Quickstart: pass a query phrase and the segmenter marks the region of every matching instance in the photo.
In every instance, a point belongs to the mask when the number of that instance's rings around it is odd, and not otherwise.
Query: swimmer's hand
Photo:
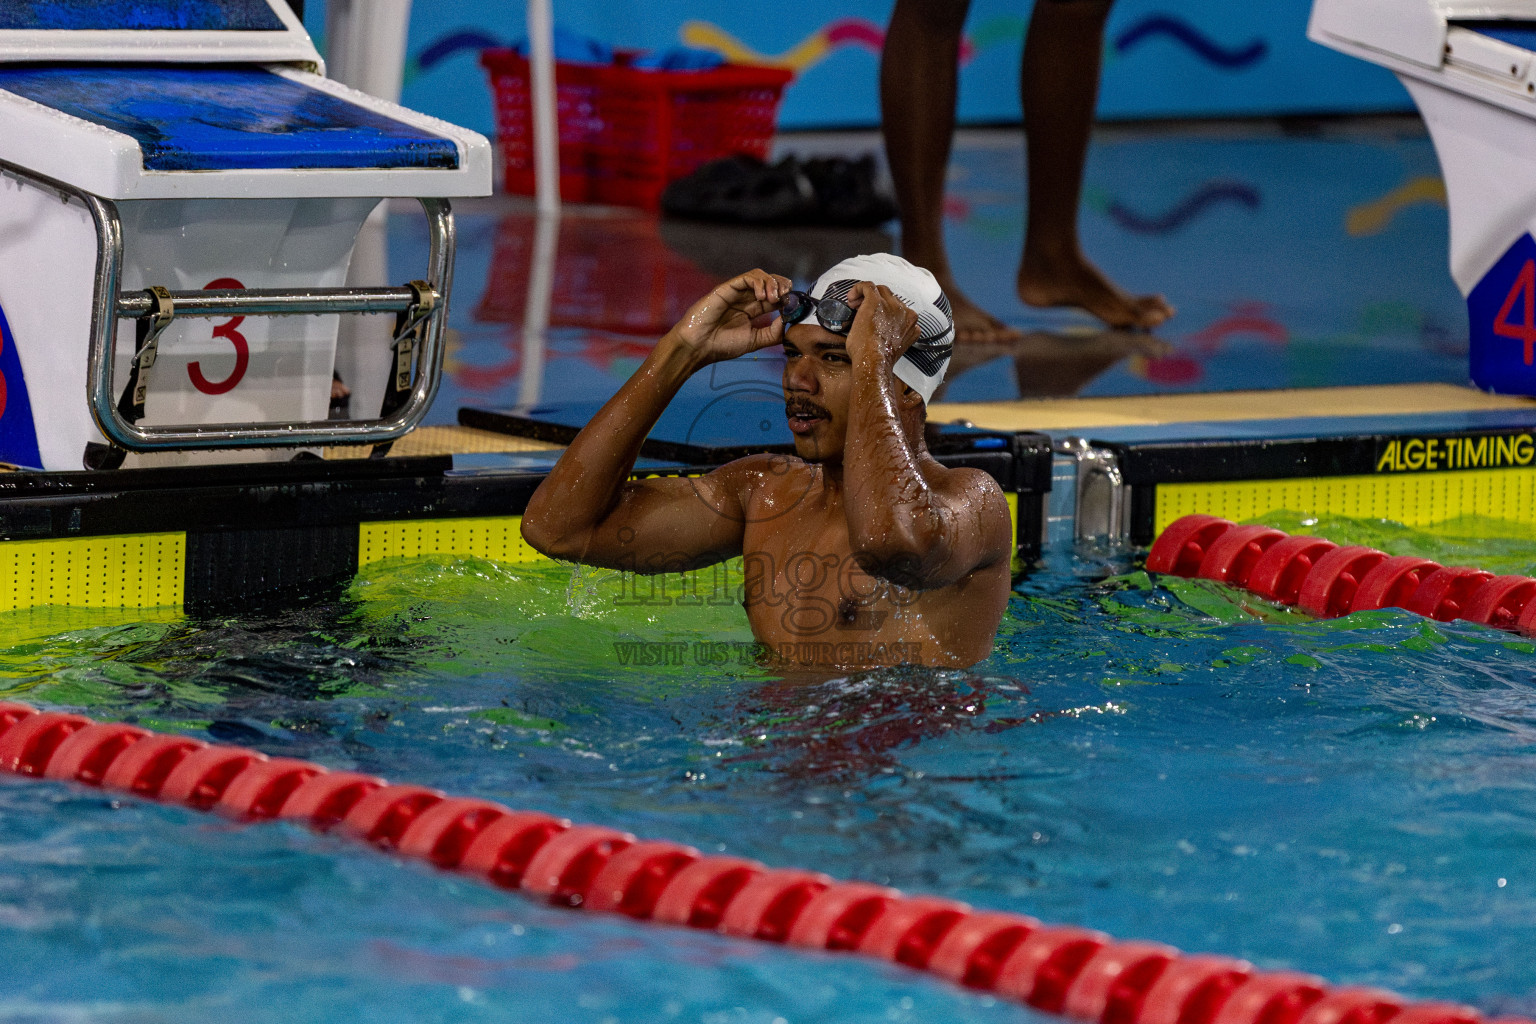
[[[783,320],[766,321],[767,316],[780,308],[784,297],[793,287],[788,278],[754,269],[723,283],[693,305],[663,339],[683,348],[699,366],[738,357],[783,342]]]
[[[919,333],[917,314],[886,286],[861,281],[853,287],[845,301],[857,311],[847,342],[849,356],[855,368],[866,367],[888,372],[904,352],[917,340]]]

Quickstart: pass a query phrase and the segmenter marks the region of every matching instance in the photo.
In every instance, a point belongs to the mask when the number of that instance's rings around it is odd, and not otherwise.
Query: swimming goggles
[[[807,320],[814,310],[817,322],[825,329],[836,334],[847,335],[851,329],[856,314],[854,309],[841,299],[828,297],[818,301],[804,291],[792,290],[785,295],[779,311],[786,328]]]

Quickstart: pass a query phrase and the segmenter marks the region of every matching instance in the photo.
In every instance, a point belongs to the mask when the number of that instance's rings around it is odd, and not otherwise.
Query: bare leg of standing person
[[[1080,307],[1113,327],[1154,328],[1172,316],[1173,310],[1161,295],[1133,296],[1120,289],[1083,255],[1078,238],[1077,221],[1083,172],[1097,98],[1104,27],[1113,0],[1036,0],[1025,44],[1021,69],[1021,88],[1027,144],[1028,206],[1025,246],[1016,284],[1022,301],[1038,307],[1069,306]]]
[[[944,188],[955,121],[960,40],[970,0],[897,0],[882,52],[880,75],[882,129],[900,211],[903,256],[935,274],[953,306],[958,343],[987,343],[1018,340],[1022,335],[975,305],[958,287],[949,264],[943,233]]]

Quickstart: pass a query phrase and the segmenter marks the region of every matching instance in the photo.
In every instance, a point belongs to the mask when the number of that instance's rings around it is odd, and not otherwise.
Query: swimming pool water
[[[618,584],[588,570],[441,560],[387,562],[367,569],[343,598],[268,618],[206,621],[65,611],[3,617],[0,694],[342,766],[736,854],[1147,939],[1505,1013],[1536,1011],[1536,646],[1509,634],[1386,611],[1317,623],[1213,585],[1148,578],[1125,559],[1086,559],[1059,550],[1018,586],[992,658],[968,673],[893,669],[826,681],[783,680],[754,665],[694,666],[693,641],[750,639],[736,607],[614,606]],[[451,1021],[1022,1021],[1039,1015],[891,966],[562,911],[289,825],[245,825],[56,783],[0,777],[0,1020]],[[1455,523],[1431,536],[1381,523],[1317,523],[1332,537],[1529,572],[1536,550],[1521,529]],[[624,665],[617,643],[682,644],[683,665]]]

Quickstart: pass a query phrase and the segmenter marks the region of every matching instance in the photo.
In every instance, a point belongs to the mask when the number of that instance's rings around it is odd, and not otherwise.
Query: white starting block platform
[[[452,197],[490,194],[492,153],[482,136],[346,88],[323,77],[323,61],[284,0],[30,0],[0,5],[0,445],[0,461],[57,470],[218,458],[211,450],[387,443],[418,424],[437,389],[453,263]],[[420,199],[432,234],[429,263],[409,285],[343,288],[358,231],[374,207],[388,196]],[[355,420],[327,421],[339,314],[396,313],[395,354],[383,408]]]
[[[1450,214],[1450,269],[1468,303],[1472,380],[1487,391],[1536,395],[1536,173],[1536,0],[1314,0],[1308,34],[1314,41],[1393,70],[1411,93],[1432,136],[1445,181]]]

